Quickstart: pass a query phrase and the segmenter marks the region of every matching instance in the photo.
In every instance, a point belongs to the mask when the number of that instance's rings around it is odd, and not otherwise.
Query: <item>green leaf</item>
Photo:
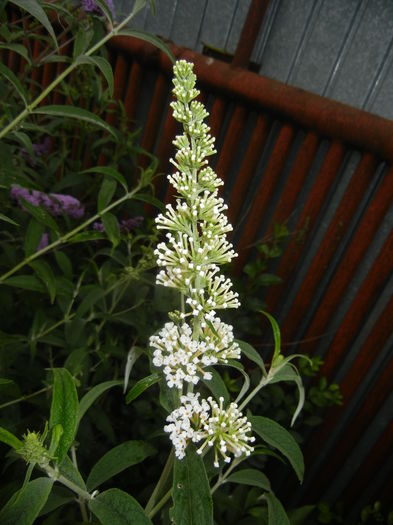
[[[74,381],[70,373],[65,368],[53,368],[54,379],[52,400],[49,424],[49,428],[52,429],[58,424],[62,425],[63,433],[60,439],[58,447],[56,451],[56,456],[59,462],[63,460],[69,449],[74,439],[77,427],[78,417],[78,397]]]
[[[142,394],[146,390],[151,386],[159,382],[161,377],[161,375],[157,373],[152,374],[139,380],[130,390],[127,394],[125,401],[128,405],[130,403]]]
[[[54,457],[55,451],[57,450],[60,440],[61,437],[63,433],[63,429],[61,424],[57,424],[52,428],[51,433],[51,440],[50,445],[48,450],[49,454],[49,456]]]
[[[110,203],[115,192],[117,187],[117,182],[113,179],[105,177],[103,181],[100,189],[98,194],[97,205],[98,212],[100,212],[106,208]]]
[[[266,316],[270,323],[272,328],[274,337],[275,345],[274,352],[272,360],[272,365],[273,367],[275,363],[280,354],[281,348],[281,336],[279,327],[274,317],[267,312],[263,310],[259,311],[265,316]]]
[[[105,392],[110,389],[116,386],[122,386],[123,382],[122,380],[114,380],[101,383],[95,386],[90,390],[81,398],[79,406],[78,420],[78,424],[92,404]]]
[[[111,65],[104,57],[96,56],[92,56],[80,55],[76,61],[79,64],[83,64],[92,65],[98,67],[105,78],[107,82],[110,96],[111,97],[113,96],[114,88],[114,79]]]
[[[75,235],[68,240],[69,243],[74,243],[90,241],[94,241],[101,240],[106,238],[105,234],[94,230],[90,230],[92,231],[87,231],[79,233]]]
[[[143,461],[147,457],[153,455],[156,451],[151,445],[142,441],[127,441],[115,447],[109,451],[95,464],[90,473],[86,482],[87,490],[91,491],[95,489],[104,482],[128,468]]]
[[[228,366],[234,368],[239,371],[242,375],[244,379],[244,381],[241,389],[235,401],[235,403],[239,403],[240,401],[244,396],[248,390],[250,385],[250,379],[248,375],[245,371],[243,365],[239,362],[233,359],[228,359],[228,363],[222,363],[223,366]]]
[[[20,440],[13,434],[4,428],[0,426],[0,441],[10,446],[16,450],[22,448],[23,444],[21,440]]]
[[[101,10],[104,14],[104,15],[108,20],[109,21],[111,26],[113,25],[113,19],[111,11],[108,6],[108,5],[105,0],[97,0],[96,3],[97,5]]]
[[[79,318],[83,317],[87,312],[91,310],[96,303],[105,296],[105,290],[97,286],[96,286],[89,291],[89,292],[84,298],[78,308],[75,315]]]
[[[291,525],[304,525],[306,518],[308,518],[316,508],[316,505],[308,505],[289,511],[288,514],[289,520]]]
[[[112,243],[114,247],[118,245],[120,241],[120,231],[118,222],[117,217],[110,213],[106,213],[101,217],[104,227],[105,231],[109,239]]]
[[[45,106],[41,106],[33,111],[32,113],[46,115],[51,117],[55,116],[75,119],[79,121],[84,121],[101,128],[108,132],[117,140],[117,134],[115,129],[106,122],[88,110],[71,106],[59,105],[47,105]]]
[[[60,269],[65,276],[67,278],[71,280],[73,275],[72,265],[71,261],[67,255],[65,253],[55,249],[54,254],[55,258],[58,265]]]
[[[127,355],[127,357],[124,375],[123,393],[125,394],[127,390],[129,380],[132,369],[134,365],[137,360],[142,354],[142,350],[136,346],[132,346]]]
[[[1,213],[0,214],[0,220],[4,221],[16,226],[18,226],[20,225],[5,215]]]
[[[46,502],[51,491],[54,481],[47,477],[42,477],[29,482],[19,491],[15,493],[2,509],[0,513],[0,521],[1,525],[32,525]]]
[[[66,455],[63,460],[58,466],[60,474],[83,490],[86,490],[86,486],[84,481],[81,475],[77,469],[68,455]]]
[[[303,479],[304,469],[304,462],[302,453],[297,443],[290,433],[283,427],[276,422],[268,418],[261,416],[251,416],[249,419],[252,425],[253,430],[267,443],[281,452],[289,461],[301,483]]]
[[[52,230],[58,232],[59,228],[56,222],[46,210],[41,206],[35,206],[25,200],[26,199],[21,198],[21,203],[24,208],[29,211],[32,216],[39,222],[43,224]]]
[[[142,31],[127,29],[123,29],[117,33],[117,36],[130,36],[147,42],[152,44],[159,49],[165,53],[169,58],[174,65],[176,59],[173,54],[168,45],[164,43],[161,39],[149,33],[146,33]]]
[[[56,37],[54,31],[50,22],[45,12],[36,0],[10,0],[13,4],[25,10],[40,22],[48,32],[52,38],[53,41],[56,48],[58,48]]]
[[[271,384],[281,382],[294,382],[298,388],[299,396],[298,403],[295,411],[292,417],[291,426],[294,424],[303,407],[305,400],[305,393],[301,377],[296,368],[291,363],[287,362],[283,367],[280,367],[275,373],[274,368],[270,370],[273,374],[273,378],[268,382]]]
[[[133,197],[134,200],[137,200],[151,204],[158,208],[161,211],[165,211],[165,205],[158,199],[150,195],[137,193]]]
[[[24,244],[25,256],[27,257],[35,252],[41,240],[43,234],[45,230],[45,226],[34,218],[31,218],[27,227],[24,240]]]
[[[290,525],[288,517],[280,501],[276,497],[273,493],[269,492],[264,495],[266,499],[268,504],[268,525]]]
[[[44,293],[46,292],[46,288],[42,283],[36,276],[32,275],[21,275],[15,276],[9,278],[2,283],[9,286],[11,286],[27,290],[39,292]]]
[[[82,173],[97,173],[105,175],[113,178],[119,182],[122,185],[126,192],[128,191],[128,187],[127,182],[123,175],[120,174],[115,168],[107,166],[95,166],[97,167],[90,168],[81,172]]]
[[[257,364],[261,369],[265,377],[267,374],[266,369],[262,358],[258,352],[251,345],[244,341],[235,339],[237,340],[234,341],[237,342],[240,348],[242,353],[250,360]]]
[[[143,509],[133,497],[118,489],[109,489],[89,501],[89,507],[91,511],[100,521],[102,525],[152,525],[151,521],[145,514]]]
[[[230,403],[230,396],[228,392],[227,388],[220,374],[213,368],[209,368],[208,371],[212,374],[212,378],[209,380],[201,379],[206,386],[211,392],[216,400],[219,401],[219,398],[222,397],[224,398],[224,406]]]
[[[175,525],[213,525],[213,506],[210,488],[204,464],[201,456],[196,453],[196,447],[191,443],[187,446],[186,455],[182,460],[175,460],[173,478],[173,489],[172,494],[174,506],[171,510],[171,518]]]
[[[270,482],[266,475],[259,471],[255,469],[244,469],[236,472],[230,475],[225,481],[230,482],[236,483],[258,487],[266,491],[271,491]]]
[[[0,49],[6,49],[15,52],[20,55],[27,61],[29,65],[31,65],[31,61],[27,50],[22,44],[14,43],[1,43],[0,45]]]
[[[1,62],[0,63],[0,75],[4,76],[13,86],[22,99],[26,107],[28,104],[27,97],[27,93],[24,87],[16,75],[6,66]]]
[[[51,268],[49,264],[45,261],[41,259],[42,260],[36,260],[28,264],[34,271],[39,279],[44,283],[48,290],[50,299],[52,305],[56,296],[56,280]]]
[[[77,32],[75,38],[73,50],[73,57],[76,63],[79,63],[78,58],[79,56],[83,55],[88,47],[93,37],[94,33],[92,29],[87,29],[84,27],[80,27]]]

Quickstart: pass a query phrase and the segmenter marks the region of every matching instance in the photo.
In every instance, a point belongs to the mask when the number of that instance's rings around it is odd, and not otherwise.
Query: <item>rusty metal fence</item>
[[[271,234],[275,223],[285,223],[292,233],[279,262],[272,270],[283,279],[282,284],[270,287],[265,299],[269,310],[279,319],[285,350],[321,356],[324,360],[322,374],[339,383],[344,397],[344,406],[329,410],[323,424],[308,435],[304,446],[307,469],[304,486],[297,491],[287,479],[276,480],[281,486],[281,495],[291,506],[323,499],[332,502],[342,498],[353,512],[374,498],[391,502],[393,471],[393,313],[393,256],[393,122],[250,72],[247,66],[268,1],[253,1],[231,65],[183,48],[171,46],[175,56],[194,62],[202,97],[210,111],[210,126],[219,146],[215,169],[224,180],[230,218],[234,228],[233,240],[239,253],[235,270],[237,274],[254,253],[255,243]],[[178,129],[169,109],[171,64],[167,56],[145,42],[130,38],[117,38],[109,44],[115,79],[115,97],[123,102],[128,117],[141,129],[141,146],[159,157],[159,171],[164,174],[170,170],[169,159],[173,151],[172,141]],[[158,196],[167,200],[172,198],[162,176],[156,188]],[[41,72],[44,85],[57,71],[47,63]]]

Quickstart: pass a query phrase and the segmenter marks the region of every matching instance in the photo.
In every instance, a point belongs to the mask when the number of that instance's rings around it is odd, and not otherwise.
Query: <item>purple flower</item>
[[[69,195],[57,194],[47,194],[39,191],[12,185],[10,193],[11,198],[17,201],[18,205],[24,210],[22,199],[34,206],[42,206],[52,215],[56,216],[65,214],[73,218],[79,219],[83,217],[85,209],[78,199]]]
[[[81,5],[83,9],[86,13],[95,13],[101,16],[103,14],[101,9],[96,3],[94,0],[81,0]],[[111,12],[113,17],[115,17],[115,12],[114,7],[113,0],[105,0],[106,3]]]
[[[46,247],[49,243],[49,237],[48,233],[43,233],[39,245],[38,243],[37,250],[35,251],[39,251]]]
[[[94,222],[92,226],[94,230],[98,231],[99,232],[104,232],[104,226],[102,222],[100,221],[96,221],[98,222]]]

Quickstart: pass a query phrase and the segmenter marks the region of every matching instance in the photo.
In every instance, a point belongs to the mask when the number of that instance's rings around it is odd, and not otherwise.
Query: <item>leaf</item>
[[[108,85],[109,93],[110,97],[114,96],[113,95],[114,89],[114,78],[112,68],[110,64],[104,57],[96,56],[91,56],[81,55],[77,57],[76,63],[80,64],[84,64],[91,65],[98,67],[105,78]]]
[[[174,65],[176,59],[173,54],[168,45],[167,45],[159,38],[149,33],[146,33],[142,31],[127,29],[123,29],[117,33],[117,36],[130,36],[147,42],[152,44],[159,49],[165,53],[169,58]]]
[[[36,260],[28,264],[33,269],[37,276],[46,286],[49,293],[51,304],[53,304],[56,296],[56,280],[54,275],[50,266],[46,261],[42,260]]]
[[[114,247],[118,245],[120,241],[120,231],[118,222],[117,217],[110,213],[106,213],[101,217],[104,227],[105,231],[109,239],[112,243]]]
[[[217,401],[219,401],[219,398],[222,397],[224,398],[224,405],[226,406],[230,401],[230,396],[228,392],[227,388],[220,374],[213,368],[207,370],[212,374],[212,378],[209,380],[201,379],[206,386],[211,392]]]
[[[239,403],[240,401],[244,396],[248,390],[250,385],[250,379],[247,373],[245,372],[243,367],[241,363],[233,359],[229,359],[227,363],[222,363],[223,366],[229,366],[236,369],[243,375],[244,381],[241,389],[235,401],[235,403]]]
[[[39,222],[43,224],[52,230],[58,232],[59,228],[56,222],[46,210],[41,206],[35,206],[24,199],[22,197],[20,200],[23,207],[24,208],[29,211],[32,216]]]
[[[290,525],[288,517],[280,501],[276,497],[272,492],[268,492],[263,496],[266,498],[268,505],[268,525]]]
[[[81,303],[78,307],[75,315],[79,318],[83,317],[87,312],[91,310],[94,305],[101,299],[105,296],[105,290],[97,286],[96,286],[89,291],[89,292],[84,298]]]
[[[152,525],[151,521],[145,514],[143,509],[133,497],[118,489],[110,489],[98,495],[93,499],[89,501],[89,508],[94,515],[99,519],[102,525]]]
[[[81,399],[79,404],[78,421],[78,425],[87,411],[90,407],[103,393],[112,388],[116,386],[121,386],[124,382],[121,380],[114,380],[101,383],[95,386],[84,395]]]
[[[59,441],[59,444],[55,452],[59,462],[63,460],[67,453],[74,439],[77,427],[78,415],[78,397],[74,381],[70,373],[65,368],[53,368],[54,379],[52,401],[50,413],[49,428],[52,429],[58,424],[62,425],[63,433]]]
[[[268,418],[261,416],[251,416],[249,419],[255,432],[267,443],[281,452],[289,461],[295,471],[301,483],[303,479],[304,469],[304,462],[302,453],[297,443],[290,433],[283,427],[276,422]]]
[[[87,490],[91,491],[95,489],[104,482],[128,468],[143,461],[147,457],[153,455],[156,451],[151,445],[142,441],[127,441],[113,448],[109,451],[95,464],[90,473],[86,482]]]
[[[22,99],[26,107],[28,105],[27,98],[27,93],[24,87],[16,75],[6,66],[1,62],[0,63],[0,75],[3,75],[13,86]]]
[[[274,317],[267,312],[263,310],[260,310],[260,313],[267,317],[271,325],[273,332],[275,344],[274,352],[271,366],[273,366],[280,354],[281,348],[281,336],[279,327]]]
[[[17,450],[23,447],[23,444],[21,440],[20,440],[13,434],[4,428],[0,426],[0,441],[10,446],[16,450]]]
[[[47,477],[41,477],[29,482],[19,491],[15,493],[2,509],[0,513],[0,521],[1,525],[32,525],[46,502],[51,491],[54,481]]]
[[[94,241],[101,240],[106,238],[105,234],[94,230],[90,231],[87,231],[79,233],[75,235],[69,239],[68,240],[69,243],[73,243],[90,241]]]
[[[83,490],[86,490],[86,486],[84,481],[81,475],[77,469],[68,455],[66,455],[61,463],[58,465],[59,473],[67,479],[79,487]]]
[[[135,363],[142,353],[141,349],[135,346],[132,346],[128,353],[127,358],[124,375],[123,394],[125,394],[127,390],[130,375],[133,367]]]
[[[73,58],[76,59],[75,62],[78,63],[78,57],[84,54],[88,47],[93,37],[94,33],[91,29],[87,29],[84,27],[80,27],[77,32],[75,38],[73,50]]]
[[[98,212],[102,211],[109,205],[116,190],[117,184],[116,180],[109,178],[104,177],[101,187],[98,194],[97,204],[97,208]]]
[[[305,505],[305,506],[289,511],[288,514],[289,520],[291,525],[302,525],[306,522],[305,521],[316,508],[316,505]]]
[[[0,220],[4,221],[16,226],[18,226],[20,225],[5,215],[1,213],[0,214]]]
[[[259,471],[255,469],[244,469],[236,472],[232,474],[227,478],[226,477],[226,482],[230,482],[253,486],[258,487],[266,491],[271,491],[270,482],[266,475]]]
[[[21,275],[17,276],[13,276],[2,282],[3,284],[14,287],[37,292],[45,293],[46,289],[40,280],[36,276],[32,275]]]
[[[58,265],[60,269],[65,276],[66,277],[71,280],[73,275],[72,265],[71,261],[67,255],[65,253],[55,249],[54,254],[55,258]]]
[[[269,382],[270,384],[277,383],[282,381],[287,382],[295,382],[298,389],[299,395],[298,403],[295,411],[292,417],[291,426],[293,426],[303,407],[305,400],[305,393],[301,377],[296,368],[291,363],[287,362],[284,366],[279,368],[275,373],[273,368],[270,373],[274,372],[273,377]]]
[[[0,45],[0,49],[7,49],[11,51],[15,52],[22,56],[28,63],[30,65],[31,65],[31,61],[27,50],[22,44],[14,43],[1,43]]]
[[[95,166],[97,167],[90,168],[81,172],[82,173],[99,173],[113,178],[119,182],[122,185],[126,192],[128,191],[127,181],[126,180],[123,175],[120,174],[115,168],[107,166]]]
[[[35,252],[41,240],[43,234],[45,230],[45,226],[34,218],[31,218],[27,227],[24,240],[24,244],[25,256],[27,257]]]
[[[265,377],[267,374],[266,369],[262,358],[258,352],[251,345],[244,341],[238,340],[236,338],[235,342],[237,342],[240,348],[242,353],[250,360],[257,364],[261,369]]]
[[[197,454],[194,444],[190,443],[187,447],[186,452],[186,456],[181,460],[176,459],[174,464],[172,497],[173,499],[173,507],[171,510],[171,518],[175,525],[213,525],[213,506],[210,488],[204,464],[201,456]]]
[[[56,48],[58,48],[56,37],[54,31],[50,22],[45,12],[36,0],[10,0],[13,4],[18,6],[26,11],[39,21],[45,28],[51,36]]]
[[[158,199],[150,195],[137,193],[133,197],[134,200],[137,200],[151,204],[158,208],[161,211],[165,211],[165,205]]]
[[[113,24],[113,20],[112,13],[108,6],[108,5],[105,0],[98,0],[94,3],[96,3],[110,23],[111,27]]]
[[[55,116],[75,119],[79,121],[84,121],[99,127],[110,133],[117,140],[117,134],[115,129],[106,122],[88,110],[71,106],[59,105],[47,105],[45,106],[41,106],[33,111],[32,113],[46,115],[51,117]]]
[[[161,375],[157,373],[154,373],[138,381],[130,390],[127,394],[125,401],[128,405],[130,403],[142,394],[146,390],[151,386],[159,382],[161,378]]]

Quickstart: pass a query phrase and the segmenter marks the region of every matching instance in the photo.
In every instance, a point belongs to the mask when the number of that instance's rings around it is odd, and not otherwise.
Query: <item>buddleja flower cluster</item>
[[[208,446],[215,448],[215,465],[218,466],[218,451],[226,462],[230,461],[229,452],[236,457],[251,452],[250,425],[233,403],[225,410],[221,399],[219,405],[210,398],[198,401],[199,395],[191,392],[201,379],[208,381],[212,378],[211,366],[228,363],[228,359],[240,359],[240,348],[234,340],[233,327],[221,321],[217,314],[219,310],[239,307],[238,294],[232,290],[232,282],[220,273],[220,265],[230,262],[237,255],[225,237],[232,229],[224,213],[228,207],[218,195],[218,189],[223,183],[209,166],[207,158],[215,153],[214,140],[209,133],[210,129],[204,121],[208,114],[202,103],[196,100],[199,92],[195,87],[196,77],[191,63],[181,60],[174,65],[173,92],[175,99],[171,104],[174,118],[182,124],[184,132],[172,141],[178,151],[171,161],[176,170],[168,179],[177,192],[176,205],[168,204],[165,212],[156,218],[157,228],[166,231],[166,241],[158,244],[155,253],[160,270],[156,280],[157,284],[178,289],[183,299],[181,312],[172,313],[172,321],[166,323],[159,333],[150,338],[150,345],[153,349],[153,365],[162,368],[168,387],[178,389],[181,405],[168,416],[165,430],[169,433],[178,459],[184,457],[186,447],[189,441],[197,443],[203,440],[200,453]],[[188,395],[182,395],[186,387]]]

